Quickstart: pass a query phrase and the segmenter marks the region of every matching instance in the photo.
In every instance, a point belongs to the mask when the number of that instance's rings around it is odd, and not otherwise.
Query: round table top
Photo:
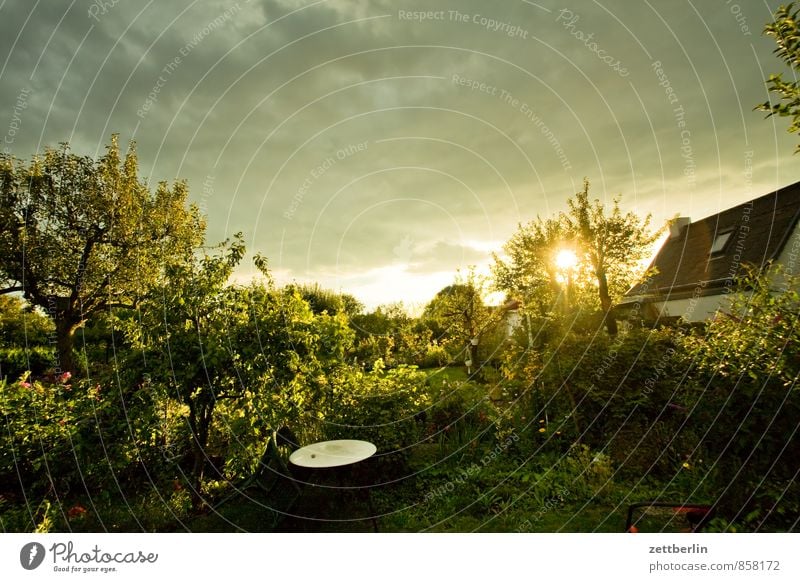
[[[333,440],[314,443],[301,448],[292,453],[289,459],[291,463],[302,467],[313,468],[325,468],[342,466],[359,462],[371,456],[377,451],[377,447],[370,442],[357,440]]]

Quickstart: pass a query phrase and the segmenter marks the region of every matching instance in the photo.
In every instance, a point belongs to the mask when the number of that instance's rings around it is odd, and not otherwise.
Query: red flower
[[[83,506],[79,505],[76,505],[70,508],[68,512],[68,516],[70,519],[83,517],[87,514],[87,510]]]
[[[68,381],[71,377],[71,372],[67,371],[59,375],[58,378],[59,382],[64,383]]]

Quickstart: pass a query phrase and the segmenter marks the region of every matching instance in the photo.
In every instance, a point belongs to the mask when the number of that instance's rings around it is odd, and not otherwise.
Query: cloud
[[[93,19],[91,0],[79,0],[70,8],[8,0],[0,7],[0,45],[8,58],[0,73],[0,130],[13,153],[26,158],[46,145],[69,139],[79,153],[100,154],[112,131],[137,140],[142,174],[154,180],[188,178],[193,196],[208,211],[210,243],[243,230],[252,252],[261,251],[289,276],[341,281],[375,297],[424,289],[429,295],[457,266],[488,261],[489,254],[469,241],[505,241],[520,222],[560,211],[586,175],[592,181],[592,194],[606,200],[621,192],[624,207],[654,211],[656,222],[677,213],[701,216],[800,178],[792,153],[795,144],[781,120],[766,121],[751,108],[766,99],[764,76],[783,67],[772,55],[773,41],[758,34],[770,15],[767,7],[741,4],[738,16],[728,7],[611,1],[572,8],[574,22],[559,16],[563,5],[554,1],[489,3],[476,0],[436,2],[251,0],[181,0],[161,4],[111,3]],[[10,127],[20,90],[31,89],[24,112]],[[608,62],[609,55],[629,72],[625,77]]]

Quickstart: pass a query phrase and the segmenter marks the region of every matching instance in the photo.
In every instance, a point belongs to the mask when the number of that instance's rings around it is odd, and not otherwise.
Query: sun
[[[567,249],[563,249],[558,252],[555,260],[556,266],[561,270],[571,270],[577,265],[578,259],[574,251]]]

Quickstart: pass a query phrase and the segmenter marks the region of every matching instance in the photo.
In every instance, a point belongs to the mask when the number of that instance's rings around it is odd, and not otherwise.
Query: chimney
[[[691,223],[691,219],[688,217],[678,217],[670,221],[669,229],[670,228],[669,240],[678,238],[681,234],[685,226],[687,226]]]

